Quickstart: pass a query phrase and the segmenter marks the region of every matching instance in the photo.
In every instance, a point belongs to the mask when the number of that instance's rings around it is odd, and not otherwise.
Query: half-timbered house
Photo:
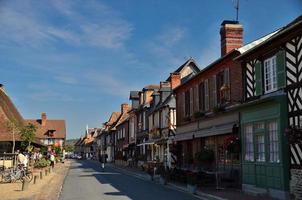
[[[244,90],[244,99],[245,103],[241,110],[241,115],[242,161],[242,174],[243,190],[255,193],[266,193],[276,198],[283,199],[289,199],[289,181],[290,177],[289,170],[291,167],[292,191],[298,199],[302,198],[301,191],[301,173],[302,159],[301,137],[302,119],[302,18],[301,16],[286,26],[268,35],[267,40],[250,49],[236,59],[242,62]]]

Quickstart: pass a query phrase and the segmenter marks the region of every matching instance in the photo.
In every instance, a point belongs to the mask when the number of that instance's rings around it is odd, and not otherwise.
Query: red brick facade
[[[174,91],[176,95],[176,102],[177,122],[178,126],[188,123],[188,121],[194,120],[194,113],[198,112],[202,112],[213,111],[215,106],[214,101],[218,94],[219,88],[216,87],[216,96],[212,80],[214,76],[216,76],[227,68],[228,68],[229,72],[229,95],[230,93],[229,105],[238,103],[242,101],[242,73],[240,64],[232,60],[240,54],[236,50],[227,56],[219,60],[208,67],[186,83],[176,88]],[[199,91],[201,82],[202,84],[205,80],[209,80],[208,88],[209,94],[209,109],[205,110],[199,109]],[[190,96],[193,97],[193,102],[189,102],[193,107],[190,114],[191,120],[185,119],[185,100],[184,96],[185,92],[192,90],[193,95]]]

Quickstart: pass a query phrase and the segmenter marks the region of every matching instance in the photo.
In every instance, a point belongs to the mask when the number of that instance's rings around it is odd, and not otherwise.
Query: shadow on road
[[[72,166],[71,169],[82,168],[81,174],[78,175],[79,178],[85,178],[94,177],[100,184],[104,185],[104,188],[109,185],[112,187],[109,187],[115,191],[104,191],[103,195],[114,196],[121,196],[121,199],[125,199],[138,200],[154,200],[156,197],[156,200],[164,200],[168,199],[179,200],[190,200],[199,199],[194,196],[189,194],[177,191],[171,189],[155,183],[148,181],[146,181],[127,175],[118,172],[114,169],[109,167],[105,167],[105,171],[102,171],[101,165],[95,161],[83,160],[75,160],[77,166]]]

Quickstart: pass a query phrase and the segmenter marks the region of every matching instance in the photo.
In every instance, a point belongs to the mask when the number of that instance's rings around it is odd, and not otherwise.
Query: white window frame
[[[277,90],[277,69],[276,56],[274,56],[269,58],[265,60],[264,59],[263,65],[264,63],[264,85],[265,93],[269,93]]]
[[[280,161],[280,154],[279,143],[278,128],[278,124],[277,120],[273,120],[275,121],[269,121],[268,124],[269,143],[269,161],[272,163],[279,163]]]
[[[254,145],[254,135],[253,124],[246,124],[244,127],[244,134],[245,150],[245,154],[244,159],[247,161],[254,161],[255,152]]]

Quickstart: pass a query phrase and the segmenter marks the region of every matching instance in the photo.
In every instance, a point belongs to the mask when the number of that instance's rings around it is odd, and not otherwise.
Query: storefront
[[[289,187],[289,159],[287,139],[284,133],[288,122],[287,117],[286,96],[279,95],[281,96],[270,97],[263,99],[256,100],[246,104],[241,111],[241,131],[242,153],[242,176],[243,190],[247,192],[252,192],[258,194],[268,194],[273,197],[281,199],[287,199]]]

